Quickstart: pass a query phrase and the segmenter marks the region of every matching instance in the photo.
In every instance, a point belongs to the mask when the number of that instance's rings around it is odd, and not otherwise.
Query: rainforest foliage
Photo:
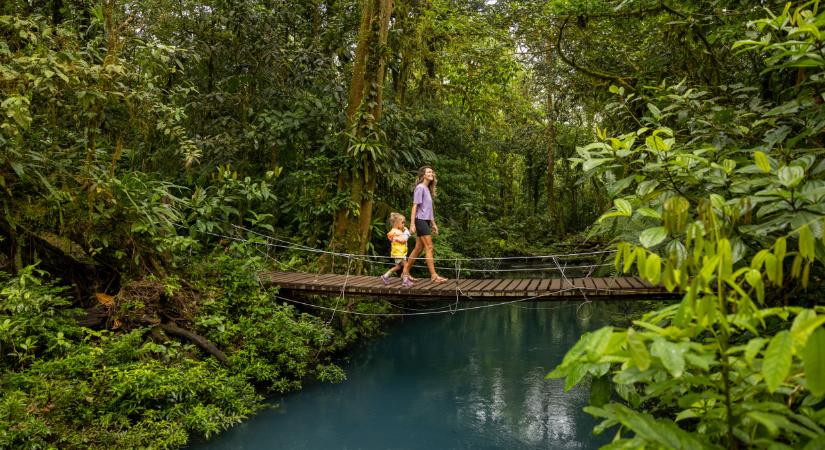
[[[520,255],[578,246],[618,248],[615,272],[633,272],[685,294],[681,303],[645,315],[626,329],[606,328],[584,336],[551,375],[566,378],[568,386],[588,381],[596,393],[590,413],[605,419],[600,430],[617,436],[610,448],[821,448],[825,439],[825,315],[821,293],[825,252],[825,14],[817,1],[663,0],[140,0],[11,0],[0,9],[0,448],[93,448],[180,447],[194,437],[210,437],[259,409],[264,394],[298,389],[306,380],[339,381],[346,375],[331,361],[351,343],[380,331],[379,321],[321,314],[280,303],[256,279],[262,269],[377,272],[377,267],[272,247],[275,241],[354,253],[386,254],[386,218],[392,210],[407,214],[415,168],[431,163],[438,174],[436,255]],[[388,310],[386,303],[363,301],[347,306],[374,313]],[[336,305],[337,299],[317,298],[318,305]]]

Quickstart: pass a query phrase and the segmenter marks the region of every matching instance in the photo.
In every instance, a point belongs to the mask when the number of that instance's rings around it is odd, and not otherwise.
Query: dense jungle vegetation
[[[305,381],[340,381],[346,376],[333,359],[353,343],[381,331],[377,319],[331,317],[277,302],[255,277],[261,269],[341,270],[342,261],[265,247],[273,236],[310,247],[365,254],[386,254],[386,218],[392,210],[407,213],[416,167],[431,163],[438,172],[436,255],[522,255],[572,248],[618,248],[615,273],[632,272],[685,294],[681,302],[646,314],[627,328],[608,327],[584,336],[550,376],[566,378],[568,387],[584,382],[596,390],[589,413],[605,419],[599,430],[616,435],[609,448],[825,448],[825,308],[822,294],[825,253],[825,13],[819,2],[716,0],[140,0],[10,0],[0,7],[0,448],[174,448],[224,430],[260,408],[264,394],[299,389]],[[371,312],[389,311],[388,304],[365,300],[348,306]]]

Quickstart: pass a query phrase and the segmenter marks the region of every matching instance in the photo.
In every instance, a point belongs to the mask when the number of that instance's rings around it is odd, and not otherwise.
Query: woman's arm
[[[415,220],[417,208],[417,204],[413,203],[410,217],[410,221],[411,221],[409,229],[411,234],[415,234],[416,232]]]

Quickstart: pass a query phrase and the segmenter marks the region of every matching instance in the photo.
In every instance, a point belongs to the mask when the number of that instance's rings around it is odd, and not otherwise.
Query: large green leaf
[[[585,411],[592,415],[617,421],[630,430],[639,438],[656,445],[649,448],[685,449],[696,450],[708,448],[713,448],[696,435],[681,429],[671,421],[658,419],[648,414],[640,413],[620,404],[612,403],[599,407],[584,407]]]
[[[612,327],[608,326],[600,329],[588,335],[587,340],[586,350],[588,358],[591,362],[596,362],[601,357],[608,345],[613,331]]]
[[[761,170],[766,173],[770,173],[771,169],[770,163],[768,157],[762,151],[757,151],[754,153],[754,157],[756,164],[759,168]]]
[[[646,280],[652,284],[656,285],[659,284],[661,276],[661,259],[659,255],[655,254],[650,254],[645,261],[644,267],[644,271],[643,275]]]
[[[807,387],[815,395],[820,397],[825,395],[825,329],[820,327],[810,335],[802,355]]]
[[[613,158],[593,158],[591,159],[587,159],[583,162],[582,170],[586,172],[591,170],[603,164],[613,160]]]
[[[774,392],[787,377],[791,368],[793,343],[790,331],[784,330],[776,334],[771,340],[765,352],[763,360],[762,373],[768,388],[769,392]]]
[[[657,339],[651,347],[651,354],[659,358],[664,366],[673,377],[678,378],[682,376],[685,365],[684,354],[686,350],[684,346],[667,341],[663,339]]]
[[[794,187],[800,183],[804,177],[804,171],[801,167],[795,166],[783,166],[778,172],[778,178],[780,183],[784,186],[790,188]]]
[[[631,358],[634,363],[641,371],[647,370],[649,368],[651,361],[650,355],[644,342],[640,339],[635,331],[631,327],[627,333],[628,348],[630,352]]]
[[[590,388],[590,395],[589,404],[592,406],[602,406],[610,401],[611,389],[611,383],[609,377],[604,376],[593,378]]]
[[[667,231],[665,227],[661,226],[646,229],[641,232],[639,239],[641,244],[646,248],[651,248],[665,240],[667,237]]]
[[[615,199],[614,204],[619,212],[623,215],[629,217],[632,213],[632,207],[630,203],[626,200],[622,199]]]

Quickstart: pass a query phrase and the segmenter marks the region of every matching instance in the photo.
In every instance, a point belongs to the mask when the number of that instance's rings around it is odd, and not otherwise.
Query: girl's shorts
[[[416,230],[416,235],[420,237],[421,236],[426,236],[431,235],[431,225],[432,221],[415,218],[415,222]]]
[[[406,260],[406,258],[395,258],[394,261],[396,265],[400,265],[404,263]]]

